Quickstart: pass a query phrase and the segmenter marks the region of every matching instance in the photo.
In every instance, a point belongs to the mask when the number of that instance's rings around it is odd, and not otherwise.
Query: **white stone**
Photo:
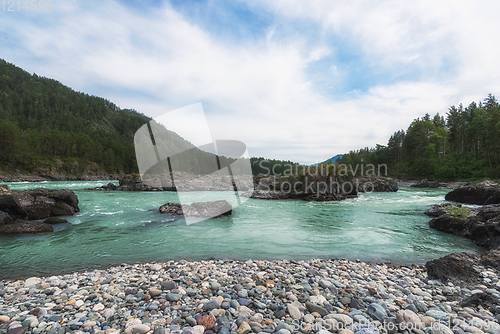
[[[348,316],[349,315],[339,314],[327,314],[329,315],[325,316],[325,319],[333,319],[342,324],[344,329],[346,326],[350,326],[353,322],[353,319]]]
[[[162,266],[158,264],[154,264],[150,265],[149,269],[151,270],[158,271],[162,269]]]
[[[105,309],[105,306],[101,303],[96,304],[93,308],[93,311],[96,312],[97,312],[101,311]]]
[[[325,297],[320,295],[321,296],[310,296],[309,298],[310,302],[321,305],[326,301],[326,299]]]
[[[130,320],[126,323],[125,327],[127,328],[135,325],[142,324],[142,321],[139,319],[135,318]]]
[[[305,322],[308,323],[313,323],[315,319],[313,315],[311,314],[306,314],[305,316],[304,314],[304,318],[303,316]]]
[[[418,329],[424,329],[424,325],[421,321],[417,314],[410,310],[401,310],[396,313],[396,322],[401,324],[402,323],[404,324],[406,328],[411,329],[415,328]]]
[[[194,326],[191,330],[192,334],[203,334],[205,330],[205,328],[204,327],[200,325],[198,325]]]
[[[29,318],[30,322],[30,328],[31,326],[33,328],[38,327],[39,323],[38,319],[36,318],[38,317],[33,316]]]
[[[134,324],[136,325],[132,325],[126,328],[124,332],[126,334],[137,334],[135,333],[141,334],[145,334],[151,330],[150,326],[142,324]]]
[[[292,304],[288,304],[287,307],[288,312],[292,319],[296,320],[300,320],[302,317],[302,315],[299,309],[293,305]]]
[[[36,277],[34,277],[27,279],[25,282],[24,287],[28,287],[36,285],[41,283],[41,279]]]

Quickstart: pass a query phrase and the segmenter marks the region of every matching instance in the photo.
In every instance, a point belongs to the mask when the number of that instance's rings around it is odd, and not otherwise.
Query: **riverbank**
[[[70,175],[62,174],[35,174],[13,173],[7,173],[0,170],[0,182],[34,182],[57,181],[98,181],[117,180],[125,176],[127,174],[109,174],[105,173],[93,174]]]
[[[496,319],[500,318],[500,307],[498,303],[500,283],[496,269],[480,267],[483,282],[474,286],[446,284],[438,280],[429,280],[424,266],[398,266],[335,259],[327,260],[314,259],[306,261],[241,261],[221,260],[199,261],[176,261],[126,265],[88,272],[77,272],[61,276],[35,277],[24,280],[0,281],[0,332],[17,333],[78,333],[83,332],[106,333],[166,333],[219,334],[261,332],[287,334],[291,332],[317,332],[321,329],[345,334],[358,333],[396,333],[410,327],[415,334],[430,333],[452,334],[451,327],[458,333],[499,333],[500,329]],[[488,296],[490,307],[474,298],[479,293]]]

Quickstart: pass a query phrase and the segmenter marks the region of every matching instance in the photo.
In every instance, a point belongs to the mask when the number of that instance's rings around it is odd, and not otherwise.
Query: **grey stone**
[[[325,308],[316,304],[308,302],[306,302],[306,306],[308,310],[312,313],[312,312],[316,312],[320,314],[322,317],[328,314],[328,313]]]
[[[384,318],[388,315],[384,307],[377,303],[371,303],[367,308],[366,312],[373,320],[377,320],[383,322]]]
[[[179,301],[181,297],[180,294],[174,294],[170,293],[166,295],[166,300],[170,301],[171,302]]]
[[[288,312],[292,319],[298,320],[302,318],[302,314],[298,308],[291,304],[288,304],[287,307]]]

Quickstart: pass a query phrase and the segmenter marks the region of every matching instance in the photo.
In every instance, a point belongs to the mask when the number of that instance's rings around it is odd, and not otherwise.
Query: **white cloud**
[[[311,28],[283,39],[274,24],[261,39],[229,41],[211,33],[190,22],[167,4],[160,9],[138,13],[115,2],[67,1],[47,16],[43,22],[25,17],[13,16],[0,23],[0,33],[19,37],[19,47],[5,49],[3,57],[28,71],[55,78],[76,89],[104,97],[123,107],[132,108],[151,116],[201,101],[215,137],[222,139],[238,139],[248,144],[249,154],[311,162],[353,149],[385,143],[392,132],[407,127],[411,120],[426,113],[446,112],[449,105],[483,98],[488,93],[499,92],[500,46],[494,39],[500,25],[495,15],[498,5],[494,2],[468,3],[449,3],[420,1],[409,3],[397,1],[377,2],[365,1],[349,2],[280,0],[248,5],[255,9],[272,12],[280,23],[284,21],[299,28],[304,21],[317,25],[317,31],[311,33]],[[367,66],[377,73],[390,73],[394,78],[340,97],[324,92],[309,71],[314,62],[335,56],[341,47],[352,47],[361,50],[360,66]],[[342,62],[336,61],[326,67],[334,93],[343,80],[352,80]]]

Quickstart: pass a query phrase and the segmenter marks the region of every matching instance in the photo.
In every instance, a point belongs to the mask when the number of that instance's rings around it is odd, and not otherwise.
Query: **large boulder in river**
[[[29,221],[20,219],[16,219],[14,222],[7,224],[0,224],[0,235],[5,234],[15,234],[36,233],[53,232],[53,227],[49,224],[41,222],[35,221]]]
[[[208,217],[213,218],[218,217],[222,215],[230,215],[232,212],[232,207],[230,203],[224,200],[218,200],[220,201],[206,202],[200,202],[191,204],[191,205],[175,203],[167,203],[163,205],[159,208],[160,213],[164,214],[181,215],[188,217]]]
[[[0,186],[0,209],[11,217],[15,218],[31,220],[38,220],[47,218],[53,216],[72,215],[79,210],[77,195],[72,191],[67,189],[51,189],[39,188],[20,191],[11,189],[7,186]]]
[[[75,208],[68,204],[63,202],[58,202],[53,208],[51,212],[51,216],[61,216],[74,215],[75,211]]]
[[[72,207],[75,211],[75,212],[79,212],[80,211],[79,206],[78,207],[79,202],[78,198],[74,192],[68,189],[50,189],[48,192],[48,197],[53,199],[60,203],[65,203]]]
[[[487,181],[473,185],[460,187],[452,191],[445,196],[446,200],[462,203],[481,205],[496,204],[500,204],[500,187],[498,184],[488,181]]]

